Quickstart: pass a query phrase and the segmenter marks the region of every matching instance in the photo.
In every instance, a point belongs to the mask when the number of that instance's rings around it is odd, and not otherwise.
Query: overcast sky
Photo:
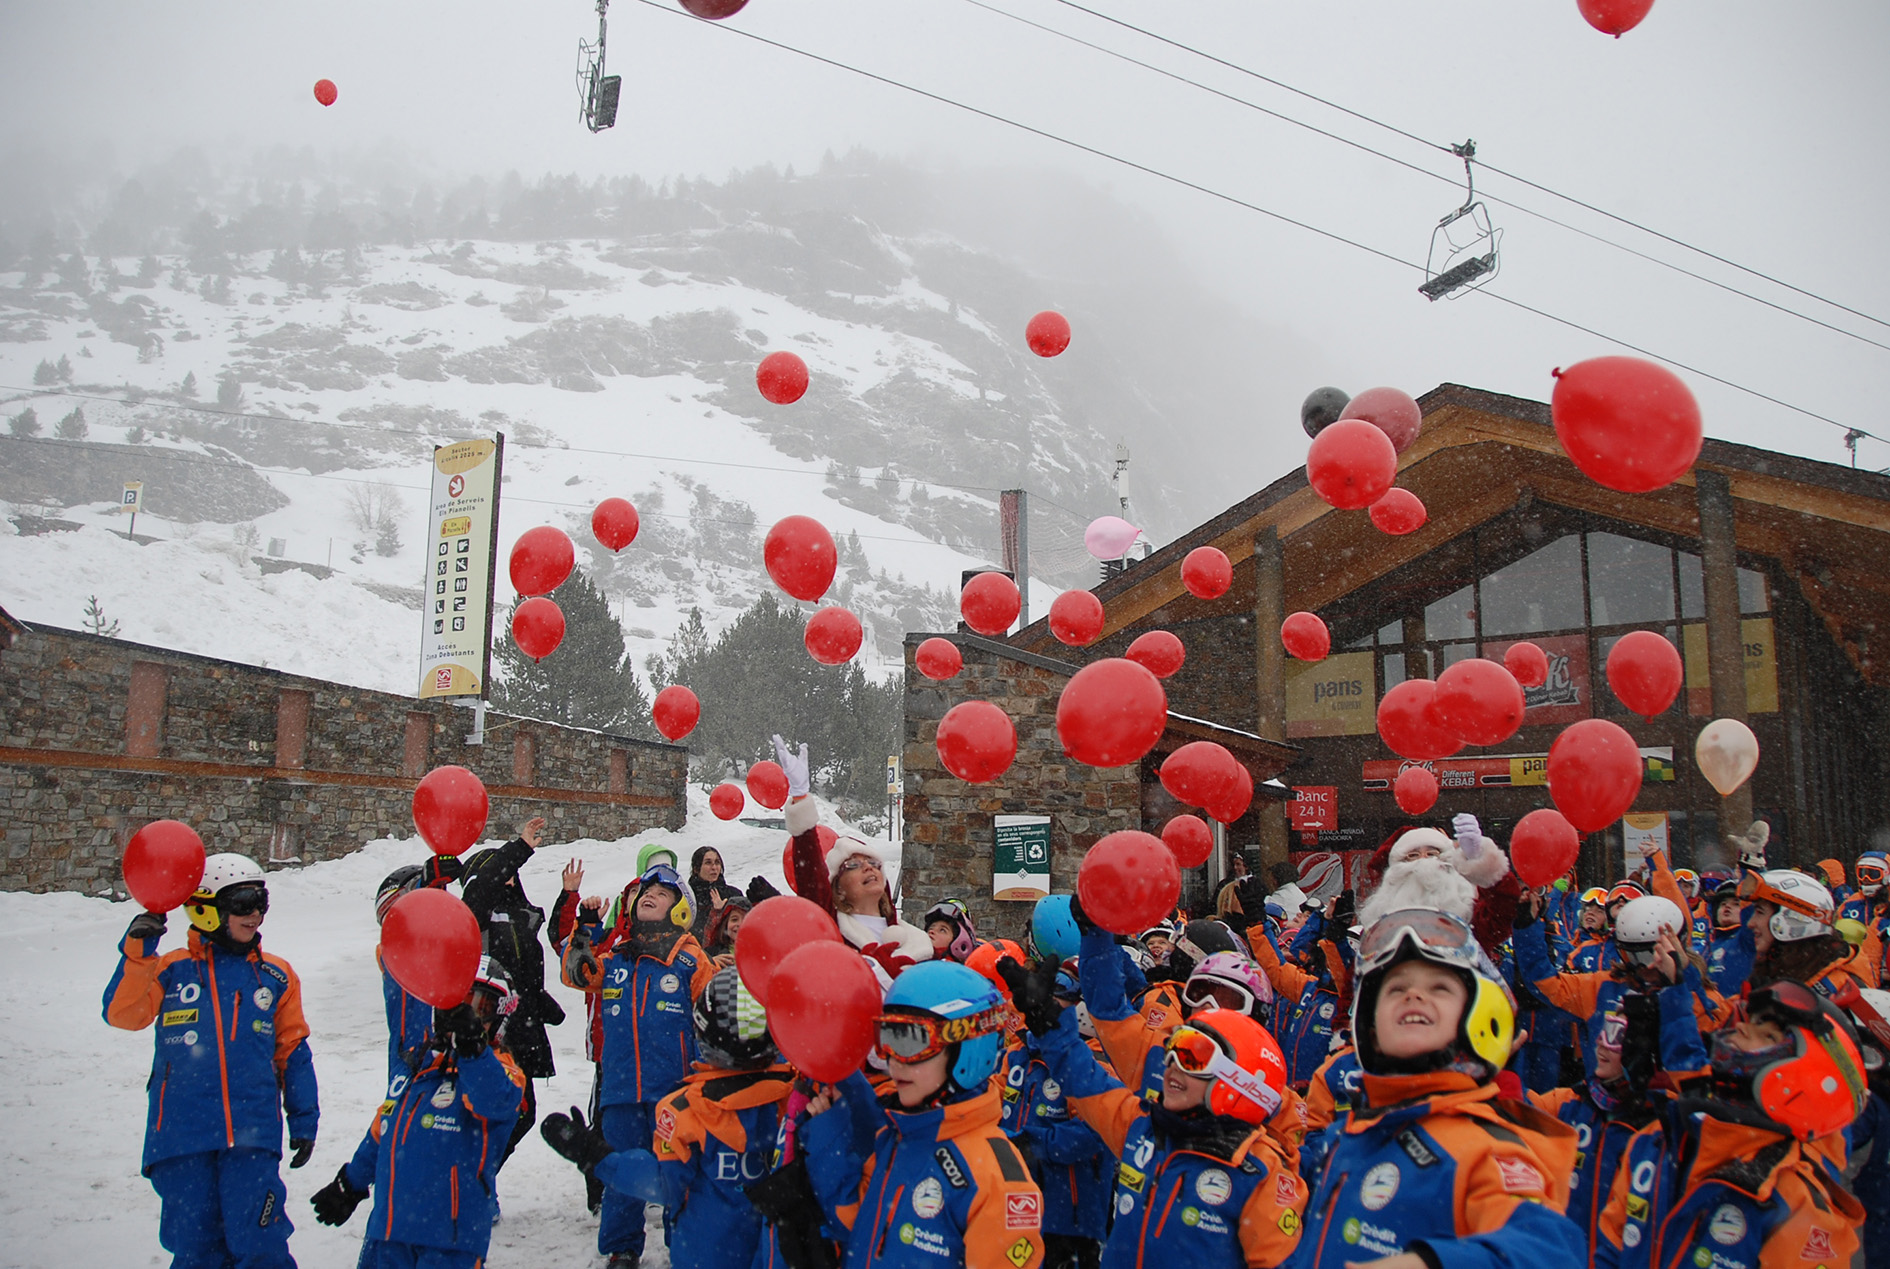
[[[981,118],[739,38],[730,28],[782,41],[1028,122],[1418,262],[1437,219],[1460,199],[1453,187],[1004,19],[968,0],[756,0],[727,24],[701,23],[647,0],[614,0],[610,64],[626,80],[618,128],[594,137],[578,124],[573,74],[578,37],[596,34],[594,6],[575,0],[333,0],[317,5],[3,0],[0,12],[0,147],[69,148],[125,171],[186,143],[239,155],[270,141],[354,153],[392,142],[446,172],[711,175],[762,162],[805,166],[856,146],[936,165],[1057,165],[1149,211],[1201,277],[1323,349],[1341,388],[1393,383],[1417,394],[1446,379],[1546,400],[1552,367],[1619,348],[1479,295],[1433,306],[1415,293],[1418,274],[1308,232]],[[1587,28],[1571,0],[1084,0],[1088,4],[1440,142],[1474,136],[1486,160],[1890,321],[1890,250],[1885,231],[1890,159],[1890,4],[1865,0],[1786,6],[1754,0],[1659,0],[1643,27],[1616,41]],[[1883,390],[1890,354],[1605,248],[1503,206],[1491,207],[1505,233],[1497,292],[1834,418],[1890,437]],[[1449,156],[1100,22],[1060,0],[986,0],[1331,129],[1455,181],[1462,173]],[[1706,407],[1708,434],[1844,462],[1841,430],[1682,372]],[[1728,269],[1491,175],[1482,183],[1497,193],[1890,345],[1890,329]],[[1246,456],[1266,479],[1299,465],[1304,451],[1267,427],[1269,454]],[[321,76],[339,84],[339,104],[322,110],[310,90]],[[1890,445],[1864,441],[1861,464],[1890,468]]]

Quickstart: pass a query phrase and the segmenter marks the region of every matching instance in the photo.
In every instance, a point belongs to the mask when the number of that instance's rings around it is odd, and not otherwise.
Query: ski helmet
[[[185,903],[185,911],[192,926],[207,935],[224,930],[224,915],[238,915],[267,910],[266,873],[248,856],[234,853],[218,853],[206,859],[202,878],[197,889]],[[240,907],[240,912],[231,910]]]
[[[1276,1039],[1259,1023],[1245,1013],[1222,1009],[1208,1009],[1192,1016],[1169,1036],[1164,1059],[1187,1074],[1212,1080],[1206,1106],[1213,1114],[1224,1115],[1252,1124],[1262,1124],[1281,1106],[1288,1081],[1284,1056]]]
[[[1670,900],[1656,895],[1649,895],[1628,901],[1616,914],[1613,930],[1613,939],[1623,959],[1638,966],[1649,966],[1654,958],[1656,941],[1663,931],[1682,936],[1688,929],[1689,923],[1681,908]]]
[[[1747,1017],[1772,1023],[1785,1032],[1782,1042],[1759,1050],[1743,1050],[1734,1044],[1733,1027],[1714,1032],[1710,1048],[1714,1083],[1730,1100],[1752,1102],[1767,1119],[1802,1142],[1839,1133],[1863,1111],[1868,1094],[1864,1059],[1848,1018],[1839,1008],[1802,983],[1784,979],[1752,993],[1746,1004]]]
[[[503,965],[488,955],[482,955],[472,984],[468,991],[467,1001],[484,1023],[488,1042],[496,1041],[505,1024],[518,1008],[520,999],[513,987],[510,975]]]
[[[403,895],[420,884],[423,876],[422,865],[405,865],[391,872],[380,884],[376,898],[376,924],[383,924],[394,903]]]
[[[1677,883],[1685,894],[1690,898],[1697,897],[1700,890],[1700,877],[1698,873],[1690,869],[1683,868],[1674,870],[1673,875]]]
[[[686,931],[690,927],[694,915],[690,897],[691,891],[673,867],[658,863],[643,871],[636,882],[634,895],[628,898],[623,911],[624,918],[633,924],[636,922],[635,909],[644,893],[654,887],[663,887],[673,891],[675,898],[666,916],[667,924]]]
[[[954,934],[946,950],[946,955],[962,964],[978,943],[975,925],[963,900],[953,898],[944,900],[927,909],[920,922],[920,928],[928,931],[932,924],[941,922],[953,926]]]
[[[948,1051],[955,1046],[948,1069],[948,1084],[959,1093],[982,1092],[996,1068],[1001,1051],[1003,1027],[1010,1008],[993,983],[965,965],[933,960],[909,967],[895,979],[885,998],[879,1021],[880,1050],[895,1060],[922,1061],[939,1050],[931,1045],[940,1042]],[[934,1019],[953,1026],[900,1028],[901,1019]],[[908,1048],[906,1043],[920,1038],[932,1042]],[[902,1059],[901,1049],[914,1056]]]
[[[765,1067],[777,1060],[778,1052],[768,1028],[766,1010],[741,981],[736,966],[729,965],[716,972],[695,1004],[694,1017],[698,1045],[704,1060],[714,1066],[734,1070],[750,1070]]]
[[[1369,1074],[1391,1073],[1375,1042],[1375,1009],[1384,978],[1393,967],[1409,960],[1424,960],[1456,972],[1469,993],[1456,1036],[1450,1046],[1436,1055],[1435,1067],[1460,1070],[1484,1081],[1492,1080],[1510,1059],[1514,1036],[1516,1004],[1507,982],[1488,957],[1465,922],[1454,915],[1429,908],[1407,908],[1384,914],[1362,933],[1355,969],[1359,979],[1351,1019],[1360,1066]]]
[[[1136,938],[1146,946],[1151,938],[1166,938],[1172,946],[1176,940],[1177,934],[1176,928],[1172,922],[1164,921],[1156,924],[1144,930]]]
[[[1176,948],[1198,963],[1217,953],[1244,953],[1231,930],[1219,920],[1198,918],[1189,921],[1184,925],[1176,942]]]
[[[1078,955],[1080,951],[1081,932],[1071,913],[1071,895],[1060,894],[1047,896],[1037,901],[1032,913],[1031,932],[1033,941],[1038,953],[1064,959]]]
[[[1197,965],[1182,987],[1181,996],[1185,1011],[1191,1016],[1198,1011],[1220,1010],[1239,1012],[1252,1018],[1264,1027],[1270,1023],[1274,1006],[1274,994],[1267,979],[1253,963],[1237,952],[1225,951],[1210,954]]]
[[[1001,938],[980,943],[963,962],[965,967],[972,970],[994,986],[1008,1004],[1012,999],[1011,989],[999,973],[997,968],[999,960],[1007,956],[1021,965],[1026,965],[1023,949],[1012,940]]]
[[[1860,891],[1867,896],[1874,897],[1883,891],[1886,881],[1890,881],[1890,857],[1880,851],[1868,851],[1860,855],[1854,867],[1854,872]]]
[[[1833,934],[1835,908],[1830,891],[1810,876],[1791,869],[1769,869],[1758,873],[1747,873],[1740,883],[1737,894],[1743,899],[1770,905],[1773,911],[1768,921],[1768,928],[1775,941],[1798,942]]]

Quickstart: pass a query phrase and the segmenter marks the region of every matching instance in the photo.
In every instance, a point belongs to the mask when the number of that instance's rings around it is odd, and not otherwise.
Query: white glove
[[[1483,838],[1479,823],[1475,815],[1461,813],[1453,817],[1452,824],[1455,837],[1466,859],[1473,858],[1481,852]]]
[[[808,795],[811,791],[809,752],[806,743],[801,744],[798,756],[791,753],[781,736],[777,734],[771,737],[777,761],[788,778],[790,798],[796,798]]]

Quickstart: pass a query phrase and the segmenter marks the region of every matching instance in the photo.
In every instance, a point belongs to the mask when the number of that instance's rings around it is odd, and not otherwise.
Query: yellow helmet
[[[1371,1074],[1387,1074],[1375,1037],[1375,1014],[1380,987],[1392,968],[1407,961],[1422,960],[1456,972],[1464,981],[1470,995],[1454,1042],[1435,1056],[1436,1068],[1459,1070],[1487,1082],[1508,1064],[1514,1043],[1516,1003],[1505,979],[1483,950],[1467,924],[1452,914],[1429,908],[1407,908],[1384,914],[1361,934],[1355,963],[1359,986],[1353,1004],[1352,1029],[1361,1068]]]

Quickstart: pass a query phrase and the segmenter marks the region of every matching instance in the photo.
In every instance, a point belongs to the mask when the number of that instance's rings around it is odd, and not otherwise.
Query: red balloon
[[[1585,20],[1594,28],[1617,38],[1640,23],[1651,9],[1654,0],[1577,0],[1578,7]]]
[[[1046,310],[1035,315],[1027,325],[1026,334],[1027,343],[1032,352],[1041,357],[1054,357],[1063,352],[1071,342],[1072,332],[1070,324],[1060,313]]]
[[[1376,710],[1377,731],[1388,747],[1400,756],[1413,761],[1432,761],[1453,756],[1462,746],[1463,740],[1441,724],[1434,711],[1436,684],[1429,680],[1413,679],[1396,684],[1385,693]]]
[[[522,596],[539,596],[547,594],[565,581],[573,570],[575,559],[575,547],[567,534],[554,526],[538,526],[523,533],[513,547],[509,562],[509,574],[513,587]]]
[[[835,606],[819,608],[809,619],[804,632],[804,643],[812,658],[823,665],[840,665],[851,659],[861,648],[863,641],[863,628],[858,618],[848,610]]]
[[[763,900],[747,914],[735,939],[735,960],[740,978],[760,1003],[767,1004],[773,975],[784,958],[797,947],[817,942],[842,943],[834,919],[815,902],[792,895],[776,895]]]
[[[1324,660],[1330,651],[1331,641],[1330,631],[1322,620],[1313,613],[1301,611],[1290,614],[1282,624],[1281,637],[1283,645],[1289,654],[1302,661],[1315,662]]]
[[[1512,736],[1520,727],[1525,709],[1525,697],[1522,687],[1502,665],[1484,658],[1470,658],[1451,665],[1436,679],[1433,711],[1438,721],[1468,744],[1482,746],[1498,744]]]
[[[1423,815],[1435,805],[1439,792],[1439,783],[1434,773],[1428,769],[1420,766],[1411,766],[1402,770],[1395,779],[1393,787],[1394,797],[1398,805],[1407,815],[1416,816]]]
[[[1090,766],[1115,767],[1140,761],[1160,739],[1166,727],[1167,705],[1165,693],[1156,677],[1143,666],[1127,659],[1110,658],[1097,661],[1078,671],[1065,686],[1058,700],[1056,719],[1058,738],[1067,755]]]
[[[809,602],[818,601],[830,587],[837,565],[837,548],[831,533],[819,522],[807,516],[794,515],[783,518],[771,528],[764,542],[764,564],[770,576],[781,589],[795,598]]]
[[[149,912],[166,913],[178,907],[195,892],[202,879],[206,855],[202,840],[194,830],[177,820],[166,819],[148,823],[132,836],[123,854],[122,867],[126,887],[135,901]]]
[[[412,815],[417,830],[436,855],[458,856],[480,839],[485,830],[489,813],[488,795],[482,781],[468,769],[453,764],[434,768],[417,784],[412,801]]]
[[[1244,764],[1236,764],[1237,787],[1224,801],[1217,805],[1205,808],[1213,819],[1223,824],[1232,824],[1243,816],[1251,804],[1254,792],[1253,776]]]
[[[422,887],[399,897],[390,909],[380,929],[381,964],[404,990],[439,1009],[451,1009],[464,1001],[474,981],[482,954],[480,926],[469,907],[459,898],[440,888]]]
[[[963,588],[961,595],[961,613],[966,623],[977,633],[990,637],[1003,636],[1016,620],[1021,610],[1021,593],[1015,582],[1001,572],[986,571],[976,574]]]
[[[338,89],[334,82],[325,78],[317,81],[314,86],[314,95],[319,104],[325,107],[330,106],[338,99]]]
[[[810,379],[808,368],[801,358],[791,352],[779,351],[766,356],[760,363],[756,373],[757,387],[762,396],[772,403],[785,405],[797,402],[808,388]]]
[[[1680,378],[1653,362],[1625,356],[1605,356],[1585,361],[1557,372],[1550,409],[1559,442],[1577,467],[1591,479],[1608,488],[1631,493],[1651,492],[1683,476],[1696,460],[1703,444],[1703,425],[1697,402]]]
[[[764,760],[754,764],[748,771],[745,782],[748,794],[760,805],[769,809],[781,809],[785,804],[789,794],[789,786],[784,770],[776,763],[770,760]]]
[[[1224,746],[1212,741],[1195,741],[1178,747],[1162,764],[1159,775],[1164,788],[1181,803],[1196,807],[1219,806],[1229,799],[1238,786],[1239,763]]]
[[[1519,881],[1530,887],[1545,886],[1568,874],[1575,864],[1580,851],[1580,835],[1564,816],[1554,809],[1543,808],[1528,813],[1515,825],[1510,842],[1511,863]]]
[[[1546,653],[1534,643],[1521,642],[1511,646],[1505,653],[1504,664],[1520,685],[1526,688],[1539,687],[1546,682],[1549,671],[1549,663]]]
[[[940,637],[924,639],[915,652],[915,667],[926,677],[933,680],[950,679],[960,672],[963,666],[962,652],[951,640]]]
[[[1016,728],[1001,708],[987,701],[965,701],[950,709],[939,722],[935,743],[940,760],[948,770],[961,779],[974,784],[987,783],[1004,774],[1013,762],[1017,747]]]
[[[1089,645],[1100,635],[1105,622],[1105,611],[1102,603],[1091,591],[1071,590],[1061,594],[1051,604],[1048,619],[1050,630],[1059,641],[1069,646],[1082,647]]]
[[[1165,630],[1156,630],[1145,633],[1132,642],[1125,654],[1126,658],[1143,666],[1158,678],[1167,678],[1179,670],[1185,661],[1185,647],[1177,636]]]
[[[692,732],[699,720],[701,711],[699,699],[691,689],[680,685],[673,685],[660,690],[653,703],[652,716],[656,727],[665,738],[673,742],[678,741]]]
[[[613,497],[602,500],[593,511],[591,522],[594,537],[609,550],[616,553],[631,544],[639,533],[640,519],[634,506],[625,499]]]
[[[837,831],[823,824],[816,826],[815,832],[818,842],[820,857],[824,861],[826,854],[838,839]],[[784,847],[782,859],[782,873],[792,888],[794,884],[793,857],[793,845],[794,839],[790,837]]]
[[[1230,589],[1232,581],[1232,566],[1225,553],[1214,547],[1200,547],[1192,551],[1184,558],[1181,568],[1181,577],[1184,587],[1193,595],[1206,601],[1221,597]]]
[[[731,782],[723,782],[712,791],[710,797],[710,809],[717,819],[726,821],[736,819],[745,807],[745,797],[741,787]]]
[[[1651,718],[1667,710],[1676,699],[1684,681],[1684,665],[1678,650],[1661,634],[1643,630],[1624,635],[1612,647],[1606,660],[1606,677],[1613,692],[1631,711],[1645,718]]]
[[[1427,509],[1417,495],[1406,489],[1393,487],[1369,507],[1369,514],[1374,525],[1387,535],[1400,536],[1416,531],[1428,521]]]
[[[1091,921],[1114,934],[1134,935],[1171,915],[1180,895],[1181,877],[1175,854],[1161,838],[1138,830],[1125,830],[1106,835],[1088,850],[1079,868],[1077,891],[1084,912]]]
[[[1422,422],[1422,412],[1417,402],[1404,391],[1388,387],[1367,389],[1351,399],[1341,415],[1342,419],[1359,419],[1369,422],[1382,431],[1391,442],[1397,454],[1402,454],[1417,438]]]
[[[786,1060],[809,1078],[824,1083],[839,1082],[859,1069],[876,1043],[876,1019],[882,1006],[878,981],[860,953],[843,944],[820,942],[797,947],[782,960],[772,981],[767,1010],[769,1029]]]
[[[1397,453],[1391,441],[1379,428],[1364,420],[1352,419],[1337,422],[1320,431],[1308,450],[1307,469],[1309,483],[1321,498],[1337,509],[1362,509],[1379,500],[1391,487],[1397,473]]]
[[[1580,833],[1596,832],[1610,825],[1629,809],[1639,791],[1645,764],[1631,735],[1614,722],[1590,718],[1568,726],[1552,744],[1546,765],[1546,776],[1553,802]]]
[[[700,18],[710,20],[721,20],[734,15],[744,8],[748,0],[680,0],[682,7],[691,14]]]
[[[526,599],[520,603],[512,618],[511,629],[515,643],[522,652],[536,662],[551,654],[561,643],[565,635],[566,621],[561,609],[552,599],[541,596]]]
[[[1190,868],[1201,866],[1212,852],[1213,840],[1212,832],[1206,822],[1197,816],[1184,814],[1172,818],[1163,828],[1161,838],[1173,854],[1179,867]]]

